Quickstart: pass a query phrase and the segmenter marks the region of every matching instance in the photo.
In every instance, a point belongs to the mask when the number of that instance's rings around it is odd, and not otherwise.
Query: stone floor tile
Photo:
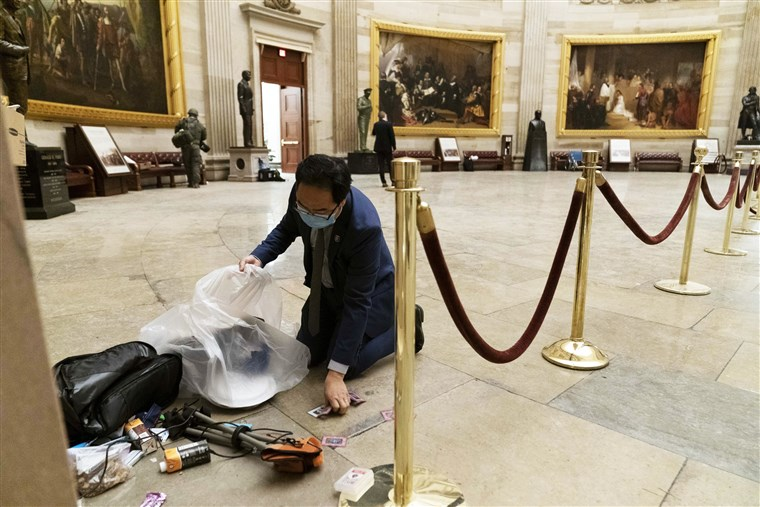
[[[635,358],[643,364],[657,366],[672,371],[680,371],[712,380],[717,377],[731,358],[741,342],[739,337],[733,336],[713,335],[709,333],[663,325],[630,316],[587,307],[584,313],[583,338],[595,345],[610,356],[619,355]],[[572,301],[554,300],[538,336],[556,336],[568,339],[571,335],[573,307]],[[496,318],[510,322],[526,320],[535,308],[536,302],[532,301],[492,314]],[[542,343],[546,344],[551,340],[545,339]]]
[[[156,302],[149,304],[134,306],[124,309],[116,309],[96,310],[92,312],[57,316],[48,316],[43,314],[43,325],[48,354],[51,364],[70,356],[98,352],[115,345],[139,339],[139,333],[141,328],[165,312],[165,306]]]
[[[709,506],[755,506],[760,505],[760,485],[756,482],[704,464],[693,460],[688,460],[670,489],[662,504],[666,506],[692,506],[696,507]]]
[[[659,505],[684,462],[680,456],[478,381],[473,380],[417,407],[414,425],[414,464],[426,467],[460,485],[467,504],[481,506],[534,505]],[[338,453],[361,466],[370,467],[392,462],[394,424],[386,423],[353,439]],[[472,407],[488,407],[488,411],[472,414]]]
[[[695,330],[705,333],[706,335],[738,338],[751,343],[760,344],[760,324],[758,320],[757,306],[754,312],[742,311],[738,311],[731,308],[716,308],[707,315],[694,326]]]
[[[37,293],[41,314],[47,317],[51,317],[107,310],[125,310],[132,307],[150,304],[157,302],[157,296],[144,278],[136,279],[128,277],[114,277],[112,278],[100,278],[92,280],[74,281],[59,283],[37,283]]]
[[[425,310],[426,321],[423,326],[426,336],[425,354],[439,362],[509,391],[543,403],[547,403],[586,376],[587,372],[561,368],[546,361],[541,354],[542,348],[561,338],[540,332],[533,343],[518,359],[506,364],[495,364],[488,361],[475,352],[457,330],[443,302],[423,297],[416,300]],[[474,327],[487,343],[498,350],[505,350],[513,346],[527,326],[535,305],[525,305],[525,312],[507,323],[490,316],[482,316],[472,312],[468,315]]]
[[[347,388],[355,390],[366,402],[356,407],[351,407],[345,416],[332,415],[318,420],[306,412],[324,403],[323,388],[325,370],[321,368],[314,368],[302,383],[272,400],[272,404],[296,422],[318,436],[330,435],[351,437],[361,433],[383,422],[381,411],[393,408],[395,370],[393,357],[388,357],[380,361],[359,378],[346,381]],[[415,403],[419,405],[448,391],[470,380],[471,376],[425,357],[424,350],[416,356],[417,362],[415,372]]]
[[[755,393],[684,374],[642,365],[636,360],[619,356],[607,368],[596,372],[552,401],[551,406],[608,428],[721,469],[755,481],[760,480],[760,466],[757,459],[760,454],[760,401]]]
[[[754,343],[744,342],[718,378],[719,382],[736,387],[757,393],[760,392],[760,377],[757,372],[760,372],[760,346]]]

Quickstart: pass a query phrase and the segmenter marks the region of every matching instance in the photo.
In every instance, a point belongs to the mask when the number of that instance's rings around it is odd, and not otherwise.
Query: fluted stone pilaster
[[[545,51],[547,31],[549,2],[539,1],[526,1],[525,4],[521,76],[520,83],[522,83],[520,95],[517,130],[515,142],[517,154],[524,152],[529,123],[534,117],[534,111],[543,108],[543,90],[545,63]]]
[[[232,60],[231,29],[229,7],[228,2],[203,2],[204,39],[208,88],[206,114],[205,122],[211,151],[205,158],[228,162],[228,147],[237,145],[236,127],[237,113],[236,84],[243,69],[234,69]]]
[[[760,87],[760,37],[760,0],[748,0],[740,52],[739,63],[733,97],[731,114],[729,120],[727,144],[724,151],[729,159],[733,152],[736,142],[740,137],[740,132],[737,127],[741,109],[741,99],[747,93],[750,86]]]
[[[357,9],[356,0],[333,0],[333,62],[334,68],[333,75],[335,76],[333,97],[334,105],[334,148],[336,153],[345,153],[355,150],[358,145],[358,137],[356,125],[357,71],[356,65],[357,55]]]

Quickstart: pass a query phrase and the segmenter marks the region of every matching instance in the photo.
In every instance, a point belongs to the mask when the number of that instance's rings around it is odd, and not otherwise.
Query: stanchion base
[[[656,282],[654,286],[659,289],[667,292],[685,295],[705,295],[710,294],[711,288],[705,285],[690,281],[688,281],[684,284],[681,284],[679,280],[675,279],[668,279]]]
[[[747,252],[739,249],[728,248],[726,251],[721,248],[705,248],[704,251],[708,253],[719,255],[730,256],[743,256],[747,255]]]
[[[443,506],[452,507],[465,505],[463,494],[459,486],[442,476],[434,473],[422,467],[414,466],[414,472],[412,501],[407,505],[414,506]],[[393,464],[379,465],[373,468],[374,476],[374,484],[358,501],[354,502],[345,499],[345,495],[341,494],[339,501],[339,507],[359,506],[382,506],[389,507],[393,506],[394,468]]]
[[[736,234],[749,235],[760,235],[760,231],[758,231],[751,229],[738,228],[736,229],[732,229],[731,232]]]
[[[606,367],[609,363],[609,359],[605,353],[591,343],[582,340],[564,339],[556,342],[543,348],[542,353],[543,357],[548,361],[562,367],[579,370],[594,370]]]

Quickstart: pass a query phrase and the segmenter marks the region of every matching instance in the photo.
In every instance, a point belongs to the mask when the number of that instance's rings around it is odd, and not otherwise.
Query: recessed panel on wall
[[[505,35],[500,33],[447,30],[372,20],[370,58],[371,99],[375,118],[380,110],[387,113],[397,135],[466,136],[478,136],[499,135],[502,79],[502,57]]]
[[[718,31],[684,33],[606,36],[564,36],[561,64],[557,124],[558,136],[647,138],[707,136],[719,36]]]

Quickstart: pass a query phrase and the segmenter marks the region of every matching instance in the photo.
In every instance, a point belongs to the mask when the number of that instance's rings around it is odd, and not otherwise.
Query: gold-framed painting
[[[557,135],[563,137],[668,138],[693,137],[705,137],[708,129],[720,31],[702,31],[681,33],[603,36],[599,35],[573,35],[563,37],[557,119]]]
[[[382,109],[393,124],[396,135],[453,136],[498,136],[500,132],[503,69],[501,64],[506,34],[442,29],[371,20],[370,85],[374,119]]]
[[[16,15],[26,31],[30,48],[29,61],[31,71],[28,118],[67,122],[148,127],[172,127],[185,111],[185,97],[177,0],[105,0],[89,1],[29,0]]]

